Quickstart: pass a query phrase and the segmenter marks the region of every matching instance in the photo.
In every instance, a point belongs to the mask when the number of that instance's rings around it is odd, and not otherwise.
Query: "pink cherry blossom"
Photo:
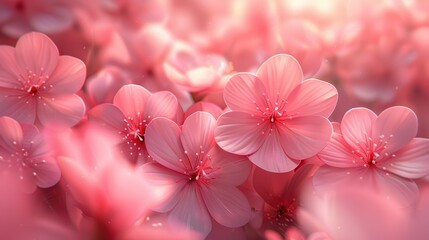
[[[125,71],[113,65],[109,66],[106,66],[98,72],[88,79],[85,85],[87,94],[91,104],[94,105],[112,102],[115,95],[118,90],[124,85],[131,83],[129,74]]]
[[[343,118],[338,132],[334,133],[331,142],[318,155],[327,165],[320,168],[314,176],[314,185],[323,191],[329,187],[337,185],[353,187],[367,188],[374,191],[381,196],[402,205],[407,205],[416,200],[419,192],[417,185],[412,179],[420,178],[429,174],[429,139],[415,138],[417,131],[417,117],[411,109],[400,106],[396,106],[387,109],[378,115],[366,108],[355,108],[348,111]]]
[[[317,28],[307,21],[304,21],[290,21],[283,24],[281,29],[282,43],[282,47],[285,52],[295,57],[300,64],[302,68],[305,77],[312,77],[317,73],[321,66],[323,59],[323,55],[324,51],[323,44],[320,34],[317,33]],[[292,33],[294,36],[293,38],[289,37]]]
[[[54,33],[63,31],[71,27],[74,22],[74,18],[72,8],[71,1],[63,0],[58,0],[53,2],[48,0],[3,0],[0,4],[1,11],[0,20],[0,27],[1,31],[10,36],[14,37],[18,37],[28,32],[34,31],[39,31],[47,33]]]
[[[253,175],[253,183],[255,190],[265,201],[264,208],[264,224],[262,230],[271,229],[283,234],[291,227],[299,227],[296,215],[297,209],[301,207],[302,202],[301,195],[306,186],[311,184],[311,178],[316,168],[312,165],[306,164],[293,171],[285,173],[274,173],[265,171],[259,168],[256,168]]]
[[[101,235],[106,236],[111,236],[111,239],[119,239],[122,233],[133,228],[136,222],[147,214],[149,206],[153,205],[158,196],[155,192],[136,171],[134,167],[122,158],[115,150],[113,146],[112,135],[96,126],[90,124],[86,124],[77,130],[66,133],[61,133],[54,128],[49,130],[50,145],[55,151],[59,166],[62,171],[64,180],[66,184],[66,189],[69,193],[67,197],[67,210],[73,224],[82,232],[89,236]],[[161,191],[156,191],[161,195]],[[148,192],[153,193],[148,196]]]
[[[74,228],[58,217],[58,214],[51,214],[51,211],[46,211],[46,206],[42,205],[38,201],[37,193],[33,194],[24,193],[20,187],[20,180],[13,177],[1,174],[0,177],[0,192],[2,193],[0,196],[0,210],[2,214],[2,218],[0,220],[0,236],[4,239],[12,239],[17,240],[30,239],[35,237],[47,240],[55,240],[59,239],[70,240],[80,239],[84,240],[88,240],[90,239],[77,233]]]
[[[43,125],[46,125],[53,121],[59,122],[65,125],[72,126],[81,120],[85,111],[85,107],[82,99],[75,94],[82,86],[85,80],[86,68],[83,62],[76,58],[68,56],[60,56],[57,48],[53,42],[44,34],[34,32],[23,35],[18,41],[15,48],[8,46],[0,46],[0,58],[3,64],[0,67],[0,115],[4,115],[12,117],[19,121],[31,123],[39,122]]]
[[[303,81],[302,71],[297,61],[290,55],[279,54],[272,57],[262,64],[255,75],[248,73],[240,73],[233,75],[223,91],[226,104],[232,111],[224,113],[218,120],[218,126],[215,132],[216,140],[220,147],[229,152],[244,155],[249,155],[249,159],[256,165],[265,170],[273,172],[285,172],[290,171],[297,167],[300,161],[313,156],[319,152],[327,145],[332,133],[332,126],[327,118],[332,112],[337,102],[337,91],[331,84],[315,79],[310,79]]]
[[[169,221],[199,232],[204,238],[212,229],[212,218],[221,225],[232,228],[242,226],[250,220],[250,206],[244,194],[236,187],[244,182],[249,174],[251,165],[246,158],[228,153],[218,147],[214,139],[215,118],[210,114],[203,112],[196,112],[188,117],[181,128],[174,122],[166,118],[156,118],[148,126],[146,131],[148,152],[156,162],[142,165],[143,176],[159,188],[168,188],[171,193],[165,196],[165,201],[153,209],[160,212],[169,212]]]
[[[183,115],[183,111],[177,101],[176,97],[171,93],[166,91],[162,91],[152,94],[142,86],[133,84],[129,84],[120,88],[114,97],[113,104],[109,103],[99,105],[90,110],[90,116],[108,126],[112,131],[118,137],[116,141],[122,151],[132,163],[148,161],[149,157],[146,148],[146,138],[145,133],[147,125],[156,117],[165,117],[180,122]]]
[[[163,59],[173,41],[172,36],[162,24],[148,24],[136,29],[138,30],[124,28],[110,34],[109,41],[103,44],[103,47],[99,57],[98,57],[103,64],[109,64],[114,63],[135,71],[154,71],[155,66],[162,64]]]
[[[324,232],[325,238],[320,239],[344,239],[357,240],[366,239],[370,240],[385,239],[399,240],[404,239],[417,239],[406,235],[407,224],[410,220],[409,209],[405,208],[398,208],[396,202],[386,200],[384,196],[378,193],[365,188],[361,185],[339,185],[330,189],[330,194],[322,195],[312,192],[308,192],[304,198],[306,201],[304,209],[298,213],[298,221],[305,227],[304,232]]]
[[[419,63],[418,59],[419,53],[416,45],[410,41],[405,22],[400,16],[401,9],[397,9],[386,7],[384,1],[378,4],[370,11],[367,10],[372,1],[362,1],[354,3],[353,11],[354,21],[351,21],[340,28],[338,32],[337,47],[333,53],[336,57],[336,62],[334,68],[340,80],[340,82],[347,94],[363,102],[376,104],[380,105],[394,102],[398,98],[398,94],[402,91],[419,75],[417,69]]]
[[[165,74],[170,81],[183,87],[189,91],[196,92],[208,89],[219,82],[224,74],[226,73],[228,66],[225,58],[216,54],[202,54],[190,46],[179,42],[172,47],[163,64],[163,67]]]
[[[61,173],[52,154],[43,137],[35,126],[25,123],[20,123],[9,117],[4,116],[0,118],[0,173],[10,176],[20,182],[21,188],[26,192],[32,192],[36,190],[36,186],[43,188],[51,187],[59,181]]]

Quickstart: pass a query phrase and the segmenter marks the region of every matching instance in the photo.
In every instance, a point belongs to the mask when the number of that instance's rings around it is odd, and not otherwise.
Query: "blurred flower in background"
[[[427,239],[429,159],[426,146],[429,136],[429,3],[425,0],[215,0],[0,0],[0,170],[0,236],[6,239],[157,239],[421,239]]]

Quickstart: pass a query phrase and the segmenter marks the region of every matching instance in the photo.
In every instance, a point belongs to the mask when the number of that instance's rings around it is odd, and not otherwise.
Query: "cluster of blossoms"
[[[0,235],[2,239],[128,240],[149,239],[326,239],[426,239],[429,205],[429,113],[427,109],[429,89],[429,5],[425,0],[303,1],[224,0],[220,1],[122,0],[5,0],[0,2],[0,204]]]

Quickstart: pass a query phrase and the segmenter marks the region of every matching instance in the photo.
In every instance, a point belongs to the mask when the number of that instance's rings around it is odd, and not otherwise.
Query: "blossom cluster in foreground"
[[[0,221],[1,239],[131,240],[146,239],[319,239],[425,239],[429,232],[425,225],[429,220],[429,130],[427,109],[429,46],[425,41],[429,34],[429,5],[422,1],[364,1],[353,3],[347,1],[329,0],[322,4],[311,1],[265,1],[253,0],[213,1],[123,0],[119,1],[10,0],[0,2]]]

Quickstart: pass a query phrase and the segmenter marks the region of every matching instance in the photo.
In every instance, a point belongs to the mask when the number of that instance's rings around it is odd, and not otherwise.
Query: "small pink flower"
[[[36,190],[36,186],[43,188],[47,188],[56,184],[60,180],[61,173],[53,157],[42,136],[36,127],[30,124],[23,123],[19,123],[15,120],[6,116],[0,117],[0,173],[9,175],[21,182],[21,186],[25,192],[32,192]]]
[[[81,120],[85,111],[85,107],[81,98],[75,94],[82,86],[85,80],[86,68],[83,62],[76,58],[68,56],[60,56],[57,48],[53,42],[44,34],[34,32],[23,35],[18,41],[15,48],[8,46],[0,46],[0,59],[3,64],[0,67],[0,116],[4,115],[12,117],[19,121],[23,122],[34,123],[38,120],[43,126],[53,121],[57,121],[68,126],[72,126]]]
[[[214,139],[215,118],[207,112],[196,112],[188,117],[181,128],[174,122],[165,118],[154,119],[148,126],[146,131],[148,152],[157,163],[148,163],[142,166],[143,175],[158,188],[169,188],[170,194],[166,195],[165,201],[153,209],[160,212],[169,212],[169,222],[181,225],[189,229],[198,231],[205,237],[212,229],[212,218],[221,225],[232,228],[242,226],[250,220],[250,206],[244,194],[236,187],[244,182],[249,174],[251,166],[249,162],[243,157],[227,153],[218,147]]]
[[[320,189],[333,186],[357,186],[370,189],[386,198],[403,205],[407,205],[418,197],[419,190],[416,184],[412,179],[420,178],[429,174],[429,139],[415,138],[417,131],[417,117],[411,109],[399,105],[385,110],[378,116],[370,110],[365,108],[355,108],[350,110],[344,115],[339,129],[334,133],[331,141],[325,149],[317,155],[327,164],[319,169],[314,176],[314,185]]]
[[[302,67],[303,71],[305,77],[311,77],[315,75],[319,70],[322,64],[324,56],[324,48],[322,40],[321,35],[316,27],[311,22],[302,20],[297,21],[292,20],[286,22],[282,25],[281,32],[282,44],[281,44],[283,51],[295,57]]]
[[[113,65],[107,65],[95,74],[90,77],[87,81],[85,85],[85,89],[89,99],[90,103],[95,106],[95,105],[104,103],[108,103],[112,102],[115,94],[123,85],[131,83],[130,78],[131,80],[130,74],[122,69]]]
[[[366,239],[370,240],[385,239],[399,240],[404,239],[426,239],[424,238],[412,238],[406,234],[411,219],[416,219],[416,212],[408,208],[398,208],[396,202],[387,200],[380,192],[367,189],[365,185],[343,185],[332,188],[330,193],[322,196],[313,191],[306,193],[303,197],[305,201],[302,211],[298,212],[298,220],[301,226],[305,227],[305,232],[318,232],[329,239],[344,239],[357,240]],[[324,238],[315,238],[318,239],[326,239]]]
[[[148,208],[157,198],[155,192],[141,177],[134,167],[126,161],[122,160],[113,147],[112,136],[92,124],[84,124],[76,131],[71,131],[65,134],[50,128],[49,139],[52,147],[55,151],[59,166],[62,172],[68,193],[67,198],[67,208],[71,222],[75,224],[77,228],[88,236],[100,235],[111,237],[108,239],[121,239],[119,235],[133,229],[137,221],[146,215]],[[148,196],[148,192],[154,193]]]
[[[99,105],[90,110],[90,116],[111,128],[112,132],[118,136],[118,143],[122,152],[126,155],[129,160],[134,163],[138,162],[146,162],[149,157],[146,148],[145,140],[147,139],[145,135],[147,125],[156,117],[165,117],[172,120],[181,122],[183,112],[175,96],[171,93],[166,91],[162,91],[152,94],[142,86],[133,84],[129,84],[120,88],[114,97],[113,104],[108,103]]]
[[[303,80],[303,73],[297,61],[290,55],[281,54],[272,57],[263,63],[255,75],[248,73],[240,73],[233,75],[223,91],[226,104],[232,111],[224,113],[218,120],[218,126],[215,132],[216,140],[220,147],[229,152],[242,155],[249,155],[249,159],[256,165],[265,170],[273,172],[285,172],[293,170],[301,160],[312,157],[323,149],[327,145],[332,134],[332,127],[327,117],[332,113],[337,101],[337,91],[331,84],[315,79]]]
[[[265,202],[263,210],[264,214],[263,218],[264,222],[262,230],[271,229],[283,234],[292,227],[300,227],[297,221],[297,212],[303,203],[302,198],[303,193],[311,184],[311,178],[316,168],[314,165],[306,164],[293,171],[285,173],[274,173],[265,171],[259,168],[256,168],[253,175],[253,184],[256,192],[263,198]]]
[[[204,54],[196,50],[190,46],[179,42],[174,45],[170,51],[163,64],[163,69],[166,76],[170,81],[183,87],[189,91],[196,92],[211,89],[220,82],[223,76],[228,71],[228,65],[226,59],[219,55],[213,54]]]
[[[63,0],[49,1],[51,0],[3,0],[0,4],[0,29],[6,34],[13,37],[18,37],[21,35],[31,31],[39,31],[47,33],[57,33],[65,30],[71,27],[74,22],[73,12],[71,6],[71,1]]]

